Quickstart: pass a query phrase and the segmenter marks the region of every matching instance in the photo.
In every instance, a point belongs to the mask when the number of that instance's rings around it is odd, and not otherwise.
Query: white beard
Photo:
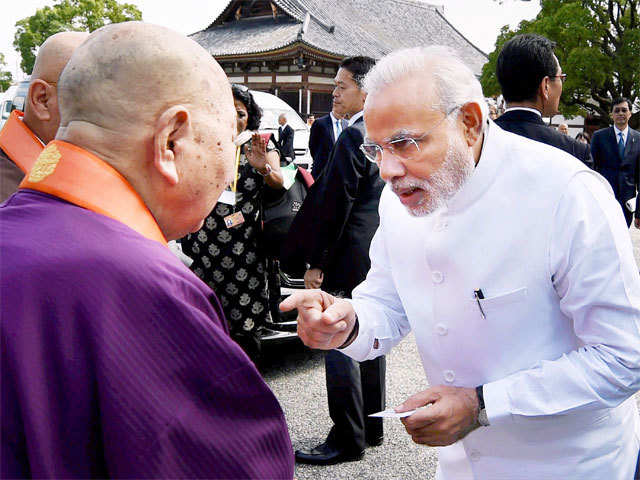
[[[471,148],[467,146],[460,136],[453,135],[449,140],[446,157],[439,169],[430,175],[428,179],[423,179],[411,176],[406,176],[400,179],[392,180],[391,185],[394,192],[404,189],[411,188],[422,190],[423,197],[415,207],[406,207],[409,213],[415,217],[427,216],[443,206],[461,189],[473,172],[475,167],[475,162]]]

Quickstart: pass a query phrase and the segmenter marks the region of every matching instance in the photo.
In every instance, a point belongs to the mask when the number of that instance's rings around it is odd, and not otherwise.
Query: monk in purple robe
[[[212,291],[172,255],[165,242],[197,230],[233,174],[235,114],[230,87],[220,66],[195,42],[164,28],[133,22],[102,27],[75,51],[58,83],[61,123],[57,136],[42,152],[18,191],[0,207],[1,391],[1,474],[3,478],[293,478],[292,449],[282,409],[250,360],[230,338],[220,305]]]

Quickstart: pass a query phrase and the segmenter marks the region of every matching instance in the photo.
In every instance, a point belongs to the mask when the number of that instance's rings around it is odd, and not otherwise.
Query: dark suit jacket
[[[331,115],[327,115],[315,120],[310,129],[309,146],[310,153],[313,159],[312,172],[314,179],[318,179],[319,175],[323,170],[328,160],[335,141]]]
[[[0,203],[2,203],[17,190],[25,175],[19,167],[13,163],[1,148],[0,150]]]
[[[495,123],[505,130],[558,148],[568,153],[579,159],[589,167],[593,169],[593,162],[590,150],[589,145],[580,142],[551,128],[545,124],[540,116],[532,112],[521,110],[513,110],[505,113],[495,120]]]
[[[288,124],[283,128],[279,126],[279,136],[277,146],[280,152],[282,157],[287,157],[295,160],[294,143],[293,145],[294,137],[294,130]]]
[[[636,195],[636,188],[638,184],[638,163],[640,159],[640,133],[630,128],[625,148],[624,157],[620,158],[617,144],[617,140],[613,126],[596,131],[593,135],[591,145],[595,169],[609,181],[615,196],[621,204]]]
[[[369,249],[372,238],[379,224],[378,203],[385,182],[380,178],[377,165],[367,160],[358,148],[363,142],[365,131],[363,119],[361,118],[343,132],[336,143],[323,173],[311,188],[289,232],[288,245],[304,245],[304,256],[312,268],[320,268],[324,273],[323,289],[332,292],[340,291],[349,297],[353,288],[363,281],[370,267]]]

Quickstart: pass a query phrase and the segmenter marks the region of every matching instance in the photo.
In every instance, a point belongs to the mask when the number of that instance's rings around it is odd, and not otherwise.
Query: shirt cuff
[[[483,385],[483,393],[486,411],[490,426],[503,424],[511,419],[511,406],[509,396],[507,391],[508,381],[505,379],[487,383]]]

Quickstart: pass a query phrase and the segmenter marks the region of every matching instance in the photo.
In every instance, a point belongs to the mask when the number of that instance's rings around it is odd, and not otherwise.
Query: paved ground
[[[323,441],[331,425],[327,407],[322,352],[313,351],[294,343],[269,349],[262,373],[280,401],[286,415],[294,449],[317,444]],[[436,457],[434,449],[414,444],[398,420],[386,419],[385,424],[385,441],[382,446],[368,449],[363,460],[327,467],[317,467],[300,465],[295,468],[297,480],[350,479],[406,479],[410,478],[433,479],[435,475]],[[387,402],[389,406],[399,404],[408,396],[425,388],[427,385],[412,335],[397,347],[388,358],[387,373]],[[633,228],[630,232],[633,243],[636,262],[640,265],[640,230]]]

